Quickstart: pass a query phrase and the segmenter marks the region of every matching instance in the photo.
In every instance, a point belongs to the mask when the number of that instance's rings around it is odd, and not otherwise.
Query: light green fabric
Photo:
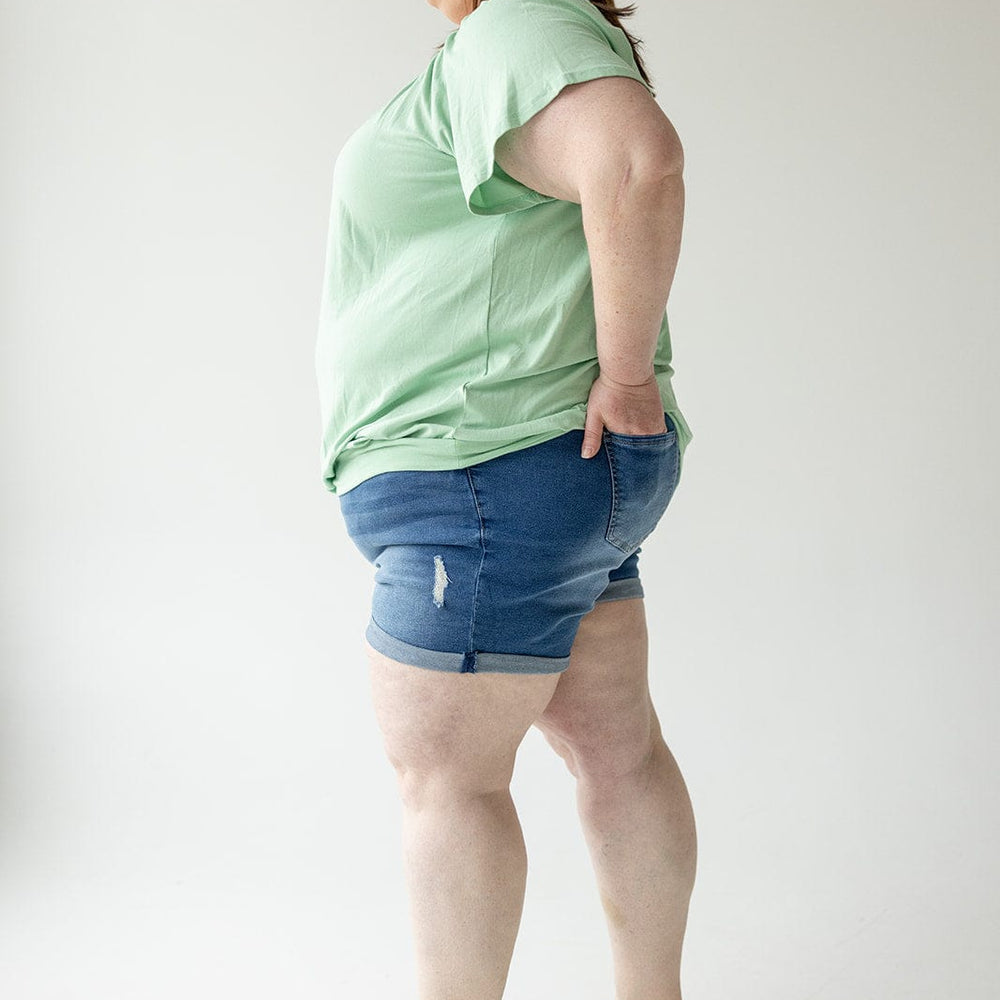
[[[591,271],[580,205],[539,194],[506,175],[492,157],[496,140],[550,103],[565,85],[598,77],[623,76],[642,81],[623,30],[612,27],[589,0],[486,0],[451,33],[424,71],[348,137],[335,162],[316,361],[322,422],[321,469],[326,488],[341,494],[381,471],[458,469],[584,427],[588,391],[599,373]],[[677,425],[681,456],[692,434],[677,405],[671,385],[671,342],[665,313],[653,365],[664,405]]]

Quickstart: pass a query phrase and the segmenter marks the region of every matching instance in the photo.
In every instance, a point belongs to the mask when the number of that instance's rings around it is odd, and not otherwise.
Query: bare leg
[[[581,774],[577,786],[578,809],[606,914],[614,959],[617,1000],[681,1000],[680,973],[681,953],[696,865],[695,825],[687,790],[673,755],[663,740],[657,740],[647,763],[635,772],[610,780]]]
[[[681,1000],[680,971],[682,945],[697,865],[696,827],[691,802],[677,763],[662,737],[659,721],[649,696],[647,673],[647,632],[642,598],[600,602],[581,622],[568,669],[561,677],[555,694],[537,725],[565,760],[577,780],[578,810],[607,918],[614,963],[617,1000]]]
[[[525,842],[509,788],[517,750],[527,729],[543,710],[558,682],[559,674],[452,673],[405,665],[368,648],[375,710],[390,760],[397,772],[403,807],[403,850],[411,910],[420,1000],[501,1000],[523,909],[527,867]]]
[[[527,868],[527,859],[522,830],[508,789],[482,794],[440,793],[419,803],[411,800],[404,806],[404,851],[419,978],[419,996],[425,1000],[496,1000],[503,995],[523,908]]]

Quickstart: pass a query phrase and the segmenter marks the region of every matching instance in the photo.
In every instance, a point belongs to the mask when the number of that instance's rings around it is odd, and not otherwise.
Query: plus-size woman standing
[[[348,534],[375,569],[371,615],[365,634],[376,718],[398,778],[420,1000],[497,1000],[503,993],[523,906],[527,862],[524,840],[509,789],[517,750],[529,726],[536,725],[566,762],[576,782],[578,809],[607,917],[618,1000],[679,1000],[681,951],[696,866],[696,835],[689,795],[649,698],[644,592],[637,573],[640,546],[661,519],[679,482],[684,450],[693,436],[672,392],[671,344],[665,309],[679,253],[683,212],[682,149],[677,134],[655,100],[648,76],[612,2],[589,0],[429,0],[456,25],[423,72],[353,132],[336,159],[316,362],[323,426],[321,461],[325,487],[337,495]]]

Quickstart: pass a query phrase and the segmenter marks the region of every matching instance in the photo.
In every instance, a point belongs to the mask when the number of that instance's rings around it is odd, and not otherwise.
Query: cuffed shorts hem
[[[595,604],[604,601],[625,599],[645,596],[639,576],[634,576],[611,580],[601,595],[597,598]]]
[[[413,645],[399,639],[383,630],[374,620],[370,618],[365,635],[368,641],[374,649],[393,659],[410,665],[448,672],[558,673],[568,669],[570,657],[546,657],[535,655],[500,653],[485,651],[453,652],[433,650]]]

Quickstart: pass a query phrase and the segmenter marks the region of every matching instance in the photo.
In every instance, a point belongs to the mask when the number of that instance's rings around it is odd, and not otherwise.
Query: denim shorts
[[[393,471],[376,474],[338,497],[349,538],[375,570],[371,615],[364,635],[373,647],[391,658],[417,667],[456,672],[551,673],[565,671],[580,620],[599,601],[644,597],[637,566],[640,546],[661,519],[676,488],[679,471],[678,437],[671,417],[665,413],[667,431],[650,435],[623,435],[604,430],[601,450],[589,459],[581,458],[582,428],[462,469],[438,471]]]

